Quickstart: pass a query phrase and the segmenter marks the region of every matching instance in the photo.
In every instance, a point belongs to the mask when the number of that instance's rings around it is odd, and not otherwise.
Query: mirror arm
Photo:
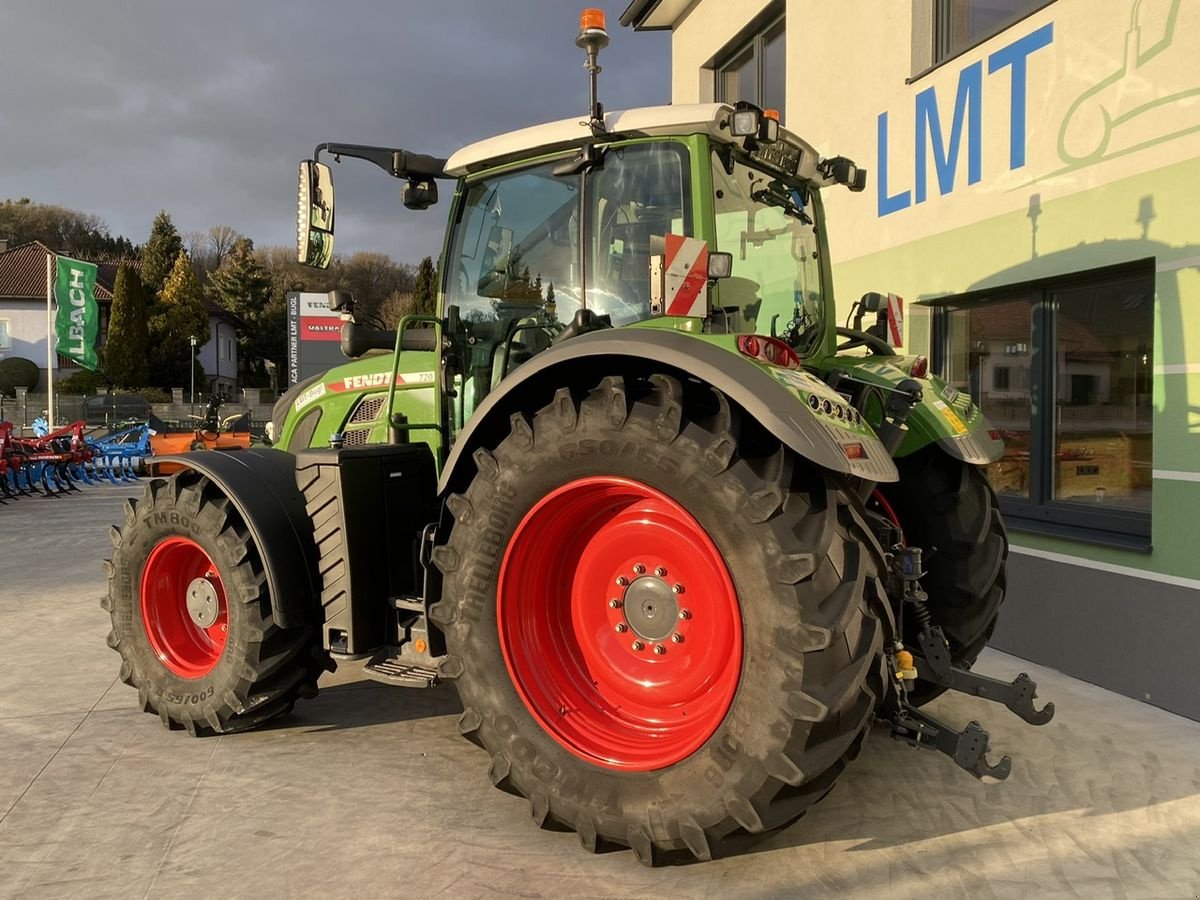
[[[365,160],[376,165],[394,177],[408,179],[451,178],[445,171],[446,159],[411,153],[407,150],[354,144],[322,143],[315,148],[313,159],[317,160],[323,150],[338,159],[343,156]]]

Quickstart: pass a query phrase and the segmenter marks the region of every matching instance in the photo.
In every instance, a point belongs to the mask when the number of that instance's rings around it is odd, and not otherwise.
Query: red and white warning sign
[[[887,297],[888,343],[894,347],[903,347],[904,301],[902,297],[889,293]]]
[[[703,317],[707,315],[708,245],[702,240],[668,233],[665,237],[664,281],[663,301],[666,314],[674,316]]]

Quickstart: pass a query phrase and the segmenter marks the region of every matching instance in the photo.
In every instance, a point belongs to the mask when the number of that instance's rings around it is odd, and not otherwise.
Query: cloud
[[[263,244],[288,244],[293,240],[295,166],[318,143],[331,140],[394,146],[445,156],[466,143],[512,129],[586,112],[587,80],[575,39],[578,9],[560,0],[512,0],[498,5],[459,0],[428,3],[346,0],[340,3],[211,0],[203,4],[166,0],[124,0],[120,3],[51,4],[38,0],[7,0],[5,13],[6,47],[0,58],[0,126],[4,141],[0,198],[26,196],[95,213],[135,242],[144,240],[155,212],[166,208],[182,231],[228,223]],[[405,210],[399,202],[400,185],[366,163],[349,161],[338,169],[339,250],[378,250],[409,262],[440,250],[446,203],[421,214]],[[658,33],[637,34],[616,24],[625,2],[605,3],[614,44],[602,55],[601,98],[610,109],[670,102],[669,38]]]

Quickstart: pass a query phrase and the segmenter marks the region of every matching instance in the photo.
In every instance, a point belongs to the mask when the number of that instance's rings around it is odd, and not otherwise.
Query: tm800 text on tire
[[[289,711],[298,697],[315,697],[320,669],[330,666],[310,628],[282,629],[274,623],[261,556],[240,516],[215,484],[194,472],[184,471],[167,480],[150,481],[141,499],[127,503],[123,526],[113,528],[114,554],[107,564],[108,592],[101,605],[111,614],[110,646],[121,654],[120,679],[137,689],[143,710],[157,714],[168,728],[185,728],[194,735],[233,732],[252,728]]]
[[[475,451],[477,473],[465,493],[447,500],[455,521],[448,542],[433,554],[445,577],[443,599],[430,613],[445,630],[449,655],[441,673],[455,682],[464,706],[459,730],[491,753],[490,780],[504,790],[527,798],[538,826],[573,828],[587,850],[605,843],[631,847],[645,864],[663,851],[685,850],[710,859],[722,838],[740,829],[755,833],[788,824],[824,795],[861,745],[883,688],[883,625],[875,611],[882,601],[877,547],[844,493],[761,431],[740,428],[723,396],[709,388],[658,375],[642,381],[608,377],[580,403],[565,388],[531,420],[514,414],[509,436],[493,449]]]

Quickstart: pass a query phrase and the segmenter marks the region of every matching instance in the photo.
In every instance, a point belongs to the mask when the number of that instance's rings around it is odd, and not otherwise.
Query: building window
[[[11,320],[7,319],[0,319],[0,351],[12,350],[11,325]]]
[[[785,25],[783,16],[777,16],[732,47],[716,68],[716,100],[732,104],[740,100],[750,102],[764,109],[777,109],[784,118],[786,61],[785,56]]]
[[[934,32],[933,49],[933,63],[936,64],[956,55],[1001,31],[1033,12],[1047,5],[1053,0],[934,0],[933,17]]]
[[[1153,264],[1141,264],[1033,284],[1005,292],[954,298],[940,304],[934,321],[937,368],[954,387],[968,392],[1005,438],[1005,455],[987,470],[1007,516],[1017,527],[1136,546],[1149,544],[1152,470]]]

